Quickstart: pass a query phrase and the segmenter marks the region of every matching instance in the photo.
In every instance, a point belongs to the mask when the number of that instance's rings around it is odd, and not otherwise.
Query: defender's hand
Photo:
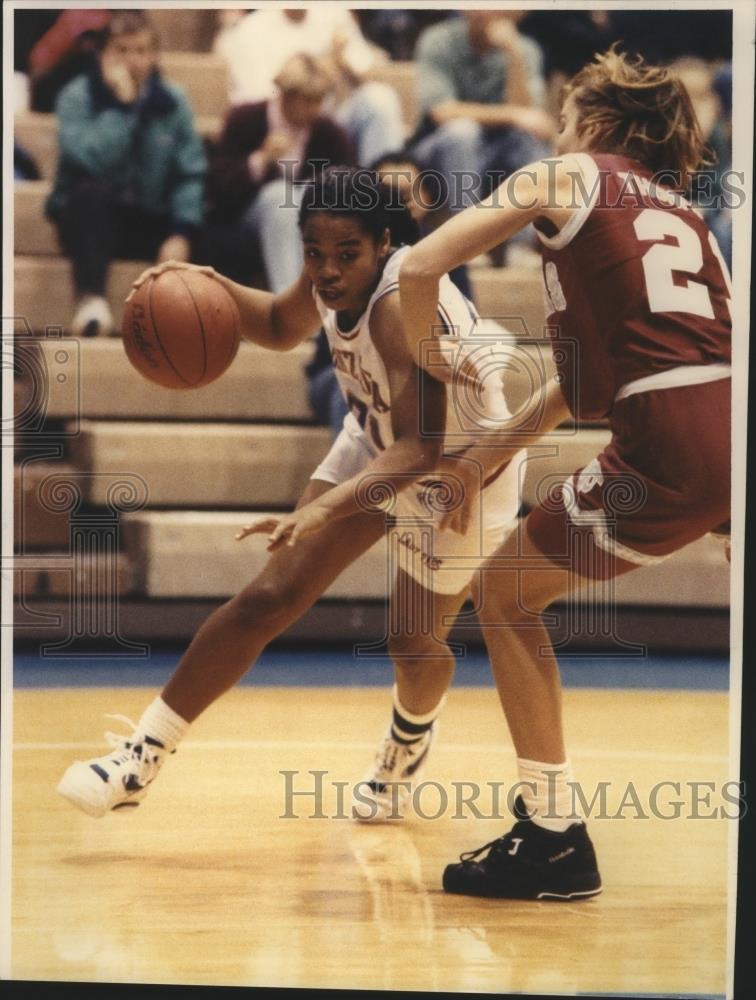
[[[285,544],[291,548],[302,538],[323,528],[329,523],[330,515],[326,509],[316,503],[310,503],[287,515],[273,515],[260,518],[247,525],[235,535],[236,540],[242,540],[252,534],[268,534],[267,551],[274,551]]]

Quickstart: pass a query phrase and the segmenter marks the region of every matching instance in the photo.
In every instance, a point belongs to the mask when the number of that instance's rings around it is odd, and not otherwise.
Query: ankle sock
[[[403,744],[410,744],[419,741],[432,726],[444,705],[446,696],[444,695],[433,710],[423,715],[416,715],[409,712],[401,705],[398,695],[398,688],[394,684],[393,693],[393,711],[391,731],[392,738]]]
[[[533,823],[553,832],[564,832],[576,822],[582,822],[581,818],[575,814],[574,810],[572,789],[568,783],[574,780],[570,763],[566,761],[559,764],[541,762],[518,758],[518,776],[521,784],[519,790],[526,808]]]
[[[180,716],[158,696],[147,708],[142,715],[136,727],[137,734],[141,736],[148,736],[162,743],[167,752],[171,752],[185,735],[190,724]]]

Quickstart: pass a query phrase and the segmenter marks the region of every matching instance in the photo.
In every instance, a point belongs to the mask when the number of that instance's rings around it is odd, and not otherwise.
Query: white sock
[[[393,713],[392,730],[395,736],[404,741],[415,741],[422,737],[423,733],[428,731],[443,707],[446,699],[445,694],[433,710],[422,715],[418,715],[408,712],[400,702],[398,694],[398,688],[396,683],[393,688]]]
[[[147,708],[142,715],[136,727],[136,732],[142,736],[149,736],[163,744],[167,752],[171,752],[185,735],[190,724],[180,716],[158,696]]]
[[[583,820],[574,813],[572,790],[568,783],[574,781],[570,761],[559,764],[554,764],[517,758],[518,773],[521,784],[519,790],[532,821],[537,825],[555,832],[564,832],[573,824]]]

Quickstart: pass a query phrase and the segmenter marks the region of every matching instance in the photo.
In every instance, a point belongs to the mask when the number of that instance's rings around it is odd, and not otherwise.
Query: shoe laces
[[[506,848],[511,848],[515,831],[513,830],[473,850],[466,852],[460,855],[460,861],[471,861],[477,858],[486,851],[490,850],[492,856],[501,853]]]
[[[396,766],[399,755],[405,749],[392,738],[389,735],[384,741],[383,745],[376,756],[375,765],[376,776],[387,776],[393,773]]]
[[[118,765],[133,763],[137,765],[140,784],[145,785],[152,781],[162,761],[162,754],[163,748],[147,743],[144,738],[136,740],[125,735],[106,730],[104,734],[105,741],[115,752],[109,756],[109,760]],[[137,727],[134,722],[124,715],[106,714],[106,718],[122,723],[130,729],[133,737]]]
[[[375,764],[376,774],[379,778],[392,776],[395,772],[398,765],[408,763],[426,747],[427,737],[406,745],[398,742],[389,734],[385,738],[382,746],[376,756]]]

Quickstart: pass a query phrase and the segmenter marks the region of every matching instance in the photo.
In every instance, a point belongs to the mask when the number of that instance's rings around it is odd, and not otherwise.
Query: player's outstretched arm
[[[439,281],[444,274],[500,244],[536,219],[545,218],[560,230],[574,211],[574,178],[577,167],[570,157],[538,161],[522,168],[500,185],[488,198],[456,215],[412,247],[403,260],[399,275],[400,297],[405,331],[417,365],[422,363],[421,343],[431,337],[436,321]],[[440,369],[436,367],[435,376],[442,377]],[[516,303],[509,303],[508,308],[516,307]]]
[[[360,473],[286,516],[265,518],[249,524],[237,536],[238,540],[255,533],[268,533],[268,550],[274,550],[283,544],[294,545],[299,539],[320,529],[333,520],[364,511],[389,510],[394,497],[417,478],[434,470],[441,457],[446,416],[446,391],[444,386],[413,363],[402,328],[398,294],[388,294],[376,304],[371,316],[371,336],[384,362],[389,382],[393,443],[373,459]]]
[[[545,435],[554,430],[570,416],[570,410],[559,383],[554,378],[537,389],[540,394],[539,419],[537,426],[531,426],[532,414],[530,407],[526,407],[528,426],[523,430],[520,416],[516,413],[497,428],[482,430],[482,442],[472,441],[465,446],[446,453],[438,465],[438,475],[450,474],[460,481],[465,499],[459,507],[442,515],[439,525],[441,529],[449,528],[463,534],[467,531],[474,502],[484,483],[493,473],[500,473],[516,455],[536,443]]]
[[[268,349],[279,351],[289,350],[318,331],[321,321],[312,295],[311,282],[303,273],[295,283],[283,292],[276,294],[242,285],[215,271],[212,267],[171,260],[147,269],[136,280],[126,301],[143,282],[168,270],[186,269],[198,271],[220,282],[230,294],[236,303],[240,316],[242,337]]]

